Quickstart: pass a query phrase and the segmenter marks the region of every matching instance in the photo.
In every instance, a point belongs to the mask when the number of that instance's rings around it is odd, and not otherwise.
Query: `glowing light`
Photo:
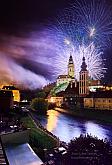
[[[56,127],[57,125],[57,121],[59,113],[55,111],[51,110],[47,112],[48,118],[47,122],[47,126],[46,126],[48,131],[52,132]]]
[[[89,30],[92,37],[94,34],[93,40],[95,45],[101,46],[103,48],[108,47],[110,43],[111,45],[112,33],[112,6],[107,4],[105,0],[98,1],[98,0],[85,1],[79,0],[81,1],[76,0],[71,8],[67,10],[72,10],[72,13],[74,16],[75,14],[78,19],[77,21],[79,26],[83,27],[84,34],[86,34],[86,37]],[[89,38],[84,39],[87,41]]]
[[[93,37],[95,34],[96,29],[93,27],[94,28],[90,28],[90,37]]]
[[[54,97],[51,97],[49,100],[49,102],[53,103],[57,102],[56,101]]]
[[[70,41],[69,40],[65,38],[64,42],[66,43],[64,44],[70,45]]]
[[[69,57],[71,52],[74,60],[75,68],[75,73],[77,80],[79,76],[79,73],[83,55],[85,56],[86,61],[89,72],[91,78],[97,79],[101,79],[106,71],[106,68],[104,63],[106,59],[103,59],[103,53],[105,49],[109,46],[110,46],[112,39],[112,20],[111,22],[112,12],[110,6],[109,6],[102,0],[98,3],[97,0],[93,0],[86,3],[86,1],[80,1],[76,0],[71,6],[65,9],[62,13],[58,15],[55,21],[55,25],[50,29],[55,36],[55,40],[57,44],[57,49],[56,47],[57,55],[54,59],[53,64],[56,69],[54,73],[58,75],[61,74],[66,74],[67,72],[67,66]]]
[[[24,85],[32,89],[36,88],[41,87],[52,81],[55,81],[59,74],[67,74],[67,66],[70,54],[72,54],[75,66],[75,73],[77,80],[78,78],[83,55],[85,56],[86,61],[90,76],[95,79],[99,79],[104,76],[105,71],[106,73],[106,68],[104,64],[105,60],[102,56],[105,49],[111,45],[112,41],[112,12],[111,8],[107,3],[102,0],[92,0],[87,2],[82,0],[75,0],[74,3],[67,8],[57,15],[56,19],[53,18],[53,22],[44,27],[42,27],[42,31],[32,31],[29,35],[29,37],[2,36],[4,39],[4,43],[0,52],[0,62],[1,60],[0,75],[1,75],[0,79],[2,83],[8,83],[14,81]]]
[[[92,43],[87,47],[84,45],[79,46],[81,45],[78,46],[80,47],[74,47],[74,52],[72,54],[75,66],[75,74],[77,79],[79,79],[79,73],[81,69],[82,60],[83,56],[84,55],[86,59],[87,69],[89,70],[89,74],[92,78],[97,79],[101,79],[99,78],[103,77],[103,73],[106,71],[106,67],[105,69],[102,59],[102,54],[104,53],[100,51],[100,49],[95,47],[93,43]],[[56,60],[54,64],[57,69],[57,73],[62,72],[60,73],[65,73],[65,69],[67,73],[67,67],[68,61],[70,54],[70,53],[69,49],[66,49],[64,53],[63,51],[63,56],[60,52],[60,55],[59,53]]]

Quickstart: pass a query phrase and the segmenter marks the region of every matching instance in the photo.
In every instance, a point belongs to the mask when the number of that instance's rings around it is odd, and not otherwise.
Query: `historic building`
[[[96,80],[90,79],[88,70],[87,69],[86,61],[85,57],[82,58],[82,62],[81,69],[79,73],[79,81],[76,80],[75,75],[74,61],[73,60],[72,55],[70,55],[68,65],[68,74],[66,75],[62,75],[58,76],[55,88],[52,90],[54,95],[51,94],[50,101],[56,103],[56,104],[58,107],[71,108],[73,107],[73,109],[79,108],[83,108],[107,110],[112,110],[112,86],[105,86],[100,84],[102,83],[98,80]]]
[[[57,106],[61,106],[62,105],[66,107],[79,107],[81,98],[86,96],[89,92],[88,83],[88,75],[87,66],[85,62],[85,57],[83,57],[82,62],[80,74],[79,78],[80,76],[79,82],[77,81],[75,77],[75,72],[74,63],[71,53],[69,58],[68,65],[68,74],[66,75],[60,75],[58,76],[55,88],[52,89],[55,89],[51,91],[55,91],[54,93],[54,97],[51,93],[51,97],[49,97],[48,101],[51,102],[55,102]]]
[[[85,57],[83,57],[82,65],[81,66],[81,70],[79,74],[79,96],[83,96],[83,97],[87,95],[89,92],[89,86],[88,82],[89,78],[87,67],[85,60]]]
[[[89,108],[90,110],[90,108],[94,109],[107,110],[112,110],[112,91],[110,90],[106,91],[102,91],[90,92],[90,94],[85,98],[84,99],[84,108]]]
[[[12,91],[13,95],[13,100],[15,103],[19,103],[20,101],[20,93],[18,89],[13,86],[9,85],[7,86],[3,86],[2,90],[7,91]]]
[[[75,72],[74,63],[71,53],[70,55],[68,65],[68,74],[64,75],[59,75],[57,79],[56,85],[59,86],[61,84],[68,83],[69,85],[70,82],[74,82],[75,80]]]

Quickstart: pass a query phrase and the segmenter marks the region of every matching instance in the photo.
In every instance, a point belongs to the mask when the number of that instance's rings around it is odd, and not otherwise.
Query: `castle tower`
[[[68,65],[68,75],[69,77],[74,78],[74,73],[75,75],[74,68],[74,64],[73,59],[71,53],[70,55]]]
[[[89,93],[88,84],[88,75],[87,66],[85,62],[85,57],[83,57],[82,61],[81,70],[79,74],[79,95],[81,96],[85,96]]]

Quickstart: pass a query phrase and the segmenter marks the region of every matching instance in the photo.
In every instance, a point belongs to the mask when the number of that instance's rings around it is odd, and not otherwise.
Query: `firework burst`
[[[92,0],[87,2],[87,0],[80,0],[80,2],[77,0],[76,0],[73,6],[72,5],[72,10],[78,19],[78,23],[84,30],[85,35],[86,33],[86,37],[85,39],[87,43],[87,40],[92,41],[94,41],[94,44],[99,46],[103,48],[108,47],[111,42],[109,42],[112,38],[112,7],[108,5],[106,1],[104,0]]]
[[[110,42],[112,38],[112,23],[111,19],[112,13],[110,7],[107,6],[104,1],[99,1],[93,0],[86,3],[86,1],[78,1],[76,2],[68,8],[67,8],[60,14],[58,14],[55,24],[50,30],[51,31],[55,34],[54,38],[58,45],[56,49],[57,53],[57,56],[55,57],[54,64],[56,68],[56,74],[60,74],[58,73],[64,74],[67,70],[67,65],[70,54],[71,53],[73,57],[75,65],[75,75],[78,80],[79,74],[79,73],[83,55],[85,56],[87,65],[89,72],[91,78],[97,79],[101,79],[106,71],[106,69],[104,63],[105,59],[102,58],[102,55],[105,48],[108,47]]]

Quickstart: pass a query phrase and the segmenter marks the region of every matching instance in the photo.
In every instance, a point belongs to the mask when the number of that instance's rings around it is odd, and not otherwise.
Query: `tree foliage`
[[[46,97],[46,93],[44,91],[40,91],[36,94],[37,98],[45,98]]]
[[[45,99],[41,98],[34,98],[31,103],[31,108],[36,111],[40,114],[46,114],[48,107],[48,103]]]
[[[72,140],[71,141],[68,145],[67,153],[64,158],[64,165],[75,165],[73,164],[82,165],[111,165],[112,159],[112,147],[108,140],[107,139],[103,140],[96,138],[98,137],[93,137],[90,135],[79,135],[81,136]]]

